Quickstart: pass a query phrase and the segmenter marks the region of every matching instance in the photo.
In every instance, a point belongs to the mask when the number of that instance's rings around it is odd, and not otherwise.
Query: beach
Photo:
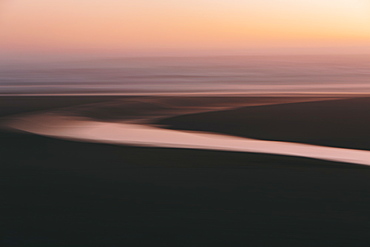
[[[370,48],[369,1],[225,1],[135,1],[99,0],[95,1],[34,0],[30,1],[0,1],[0,235],[0,247],[370,247]]]
[[[2,232],[1,241],[4,246],[362,246],[367,246],[369,241],[370,171],[366,166],[298,157],[266,154],[152,147],[140,147],[64,140],[17,131],[3,129],[0,133],[2,165],[1,170],[1,188],[4,200],[1,218]],[[267,140],[276,140],[364,150],[368,150],[366,119],[366,108],[370,103],[368,98],[336,95],[308,97],[163,97],[129,98],[121,96],[87,97],[1,97],[2,102],[8,102],[1,114],[6,120],[12,115],[47,111],[57,113],[66,112],[73,116],[82,116],[91,120],[105,122],[138,121],[162,128],[182,130],[203,131]]]

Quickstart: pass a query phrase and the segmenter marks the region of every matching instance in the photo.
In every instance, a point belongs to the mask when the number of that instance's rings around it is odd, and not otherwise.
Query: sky
[[[141,54],[178,52],[221,51],[280,50],[296,48],[347,51],[360,51],[369,48],[370,40],[370,0],[364,0],[167,0],[35,0],[0,0],[0,54],[53,54],[76,53],[103,53]]]

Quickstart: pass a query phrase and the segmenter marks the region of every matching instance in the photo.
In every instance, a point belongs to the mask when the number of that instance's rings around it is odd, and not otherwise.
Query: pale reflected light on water
[[[330,147],[310,145],[306,144],[283,142],[258,140],[217,134],[202,132],[191,132],[163,129],[146,125],[92,121],[87,119],[70,117],[61,115],[44,113],[31,115],[15,118],[6,125],[11,128],[36,134],[64,139],[102,143],[134,145],[139,146],[151,146],[171,148],[181,148],[246,152],[263,153],[304,157],[341,162],[366,165],[370,165],[370,151]]]

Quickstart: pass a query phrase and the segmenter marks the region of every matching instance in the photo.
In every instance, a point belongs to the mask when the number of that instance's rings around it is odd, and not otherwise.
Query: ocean
[[[252,56],[225,56],[191,57],[148,57],[100,58],[63,61],[24,63],[3,63],[0,67],[0,94],[119,94],[204,93],[245,93],[249,94],[270,93],[370,93],[370,56],[366,55],[278,55],[270,56],[254,55]]]

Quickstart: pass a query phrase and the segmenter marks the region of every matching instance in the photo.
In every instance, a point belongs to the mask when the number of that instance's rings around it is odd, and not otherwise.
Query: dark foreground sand
[[[148,148],[137,148],[64,141],[30,135],[1,133],[2,158],[0,187],[2,192],[1,215],[1,239],[3,246],[367,246],[370,241],[370,169],[359,166],[297,158],[255,154]]]
[[[0,132],[0,189],[2,197],[0,220],[1,227],[0,242],[3,246],[169,246],[308,246],[370,246],[370,168],[361,166],[300,158],[259,154],[116,146],[112,145],[73,142],[20,133]],[[225,118],[220,124],[230,119]]]

